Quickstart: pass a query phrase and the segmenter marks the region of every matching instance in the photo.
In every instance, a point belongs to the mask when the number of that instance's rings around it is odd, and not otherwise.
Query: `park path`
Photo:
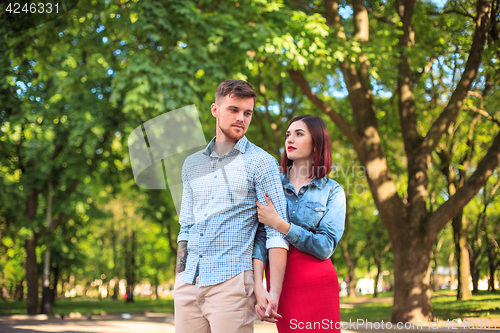
[[[0,318],[0,333],[36,333],[40,332],[61,333],[135,333],[139,332],[156,333],[175,333],[175,328],[172,314],[132,314],[132,318],[128,319],[124,319],[119,315],[115,315],[95,316],[90,319],[86,318],[76,318],[62,319],[52,318],[39,320],[20,316]],[[255,329],[255,333],[278,333],[273,324],[256,322]],[[364,327],[358,327],[355,329],[342,329],[342,333],[379,333],[388,330],[376,329],[367,329]],[[438,333],[450,332],[450,330],[445,328],[427,329],[401,330],[393,329],[393,331],[429,332]],[[459,329],[451,331],[454,333],[471,333],[470,330]],[[473,333],[482,332],[491,332],[491,330],[474,330]],[[308,332],[321,332],[321,330],[308,330]]]

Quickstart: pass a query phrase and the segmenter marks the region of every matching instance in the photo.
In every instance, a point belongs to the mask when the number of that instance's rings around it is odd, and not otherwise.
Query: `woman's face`
[[[313,143],[311,134],[308,129],[306,124],[302,120],[298,120],[291,124],[286,132],[285,147],[285,151],[289,160],[297,161],[301,159],[309,159],[313,157]]]

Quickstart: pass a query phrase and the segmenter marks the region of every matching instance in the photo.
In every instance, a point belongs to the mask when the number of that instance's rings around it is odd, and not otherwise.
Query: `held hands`
[[[258,217],[259,222],[271,227],[276,228],[276,222],[280,220],[281,219],[276,210],[270,198],[266,192],[265,197],[267,204],[267,206],[257,201],[256,203],[257,207]]]
[[[255,310],[258,317],[261,321],[265,321],[273,323],[277,322],[277,318],[282,318],[282,316],[277,313],[278,304],[279,300],[279,295],[274,294],[273,292],[269,293],[263,288],[262,284],[256,285],[254,287],[254,291],[257,299],[257,303],[255,306]]]

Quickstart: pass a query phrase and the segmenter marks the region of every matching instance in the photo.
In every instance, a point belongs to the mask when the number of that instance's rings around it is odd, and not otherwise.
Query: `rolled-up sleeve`
[[[274,205],[279,216],[288,223],[286,211],[287,207],[279,172],[279,165],[275,158],[270,155],[267,155],[259,161],[259,167],[257,168],[255,180],[255,187],[257,198],[260,203],[266,204],[265,194],[267,193]],[[288,250],[289,246],[288,241],[285,240],[283,234],[271,227],[265,225],[266,237],[266,248],[284,248]]]
[[[189,180],[186,169],[187,169],[186,162],[185,162],[182,168],[182,173],[183,191],[182,196],[181,207],[179,217],[180,229],[178,237],[177,242],[189,240],[189,231],[194,222],[193,205],[193,198],[192,189],[190,185]]]
[[[340,185],[336,185],[332,190],[329,195],[325,212],[323,216],[320,220],[316,232],[312,232],[297,225],[293,224],[285,237],[291,244],[301,251],[309,253],[319,259],[324,260],[328,259],[334,253],[343,234],[345,225],[346,207],[346,200],[344,191]]]
[[[266,244],[266,232],[265,225],[264,225],[260,223],[259,224],[255,238],[253,253],[253,254],[252,258],[261,260],[266,266],[268,256]]]

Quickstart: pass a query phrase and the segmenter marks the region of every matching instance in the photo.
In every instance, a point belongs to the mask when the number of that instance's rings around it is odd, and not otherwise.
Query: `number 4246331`
[[[9,3],[5,11],[12,14],[31,13],[31,14],[40,13],[40,14],[45,13],[49,13],[49,14],[53,12],[58,13],[59,8],[58,7],[58,3],[54,4],[50,3],[33,3],[27,4],[26,2],[23,6],[19,3]]]

